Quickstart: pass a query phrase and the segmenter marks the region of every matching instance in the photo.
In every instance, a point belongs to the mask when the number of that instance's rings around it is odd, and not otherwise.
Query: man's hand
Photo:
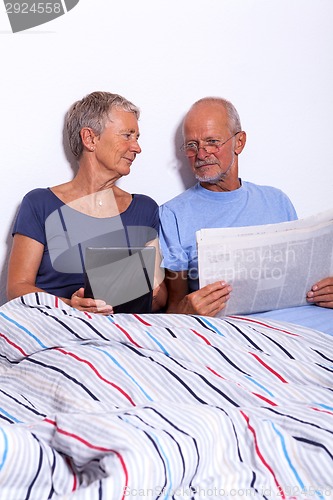
[[[329,277],[320,281],[313,285],[311,289],[307,294],[307,301],[315,304],[322,307],[329,308],[333,308],[333,277]]]
[[[85,311],[91,313],[97,313],[105,315],[113,314],[113,310],[112,306],[108,305],[102,300],[97,300],[90,298],[84,298],[84,288],[81,288],[74,293],[71,298],[70,303],[71,306],[81,311]]]
[[[230,296],[230,292],[232,291],[232,287],[224,282],[219,281],[212,284],[210,284],[196,291],[186,295],[179,303],[177,309],[177,313],[184,314],[192,314],[208,316],[214,316],[225,307],[226,303]]]

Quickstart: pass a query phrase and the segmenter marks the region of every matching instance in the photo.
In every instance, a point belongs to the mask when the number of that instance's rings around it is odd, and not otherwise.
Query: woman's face
[[[130,168],[137,154],[141,153],[141,149],[138,143],[139,133],[138,122],[134,113],[125,111],[121,109],[114,108],[110,115],[110,120],[106,125],[104,131],[97,138],[95,152],[95,157],[100,167],[116,173],[121,176],[130,174]]]

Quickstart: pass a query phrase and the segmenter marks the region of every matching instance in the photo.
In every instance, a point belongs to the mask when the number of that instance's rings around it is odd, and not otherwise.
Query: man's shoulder
[[[250,192],[260,192],[269,194],[270,193],[274,195],[281,195],[286,196],[284,192],[280,189],[276,187],[268,185],[262,185],[248,181],[243,181],[242,184],[244,188]]]
[[[285,193],[279,188],[267,185],[260,185],[249,182],[242,183],[249,194],[249,197],[252,201],[252,203],[256,204],[269,212],[273,212],[277,216],[281,218],[281,221],[286,220],[292,220],[297,219],[297,214],[294,206],[287,194]]]
[[[283,200],[286,202],[291,203],[289,196],[281,189],[273,186],[267,185],[261,185],[254,183],[246,181],[247,182],[243,182],[243,187],[248,191],[251,196],[257,196],[262,198],[269,199]]]

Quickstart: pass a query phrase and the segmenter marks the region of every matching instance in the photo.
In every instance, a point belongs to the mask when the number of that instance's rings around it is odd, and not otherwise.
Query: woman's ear
[[[245,131],[241,131],[236,135],[235,152],[236,155],[240,154],[244,148],[246,143],[246,133]]]
[[[96,135],[92,129],[88,127],[83,127],[80,131],[80,135],[82,142],[83,146],[89,151],[94,151],[95,149],[96,139]]]

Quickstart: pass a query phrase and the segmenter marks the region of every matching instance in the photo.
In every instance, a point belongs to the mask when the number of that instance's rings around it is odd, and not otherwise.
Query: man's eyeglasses
[[[202,142],[202,145],[199,145],[199,143],[194,141],[193,142],[189,142],[183,145],[181,149],[185,152],[185,154],[188,158],[193,157],[197,155],[200,149],[204,149],[208,154],[212,154],[217,153],[224,144],[225,144],[239,133],[242,131],[238,131],[226,140],[223,142],[219,140],[215,139],[211,139]]]

